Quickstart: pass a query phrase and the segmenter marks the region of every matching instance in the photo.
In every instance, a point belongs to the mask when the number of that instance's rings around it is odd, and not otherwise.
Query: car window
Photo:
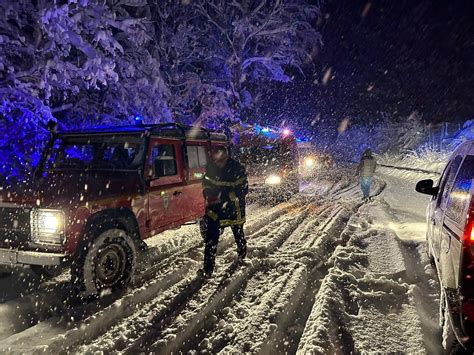
[[[440,192],[439,190],[440,197],[438,201],[438,205],[442,210],[446,210],[447,201],[456,176],[456,174],[462,161],[462,156],[458,154],[452,161],[445,174],[441,183],[440,188]]]
[[[117,136],[100,136],[96,137],[84,136],[65,136],[57,139],[49,153],[47,164],[47,170],[84,170],[88,169],[103,170],[132,170],[139,169],[142,165],[144,154],[144,145],[142,139],[135,137]]]
[[[173,144],[162,144],[153,146],[151,154],[153,177],[157,178],[160,177],[177,175],[177,165],[176,160],[175,149]]]
[[[194,168],[205,167],[207,163],[207,156],[206,152],[205,147],[201,146],[196,146],[188,145],[187,148],[188,158],[189,168],[193,169]]]
[[[206,167],[207,163],[207,154],[206,150],[204,146],[199,146],[197,147],[199,162],[199,166],[202,167]]]
[[[457,175],[448,199],[447,204],[446,215],[455,221],[462,222],[464,218],[464,212],[471,198],[470,192],[472,184],[472,180],[474,179],[474,155],[468,155],[465,159]]]
[[[188,146],[187,149],[188,158],[189,168],[193,169],[194,168],[198,168],[199,166],[199,161],[197,148],[199,147],[195,146]]]

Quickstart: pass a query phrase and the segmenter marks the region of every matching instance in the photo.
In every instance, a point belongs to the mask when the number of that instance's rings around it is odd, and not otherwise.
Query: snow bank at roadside
[[[463,127],[456,132],[451,136],[445,137],[442,141],[442,150],[429,148],[429,143],[425,143],[415,148],[408,146],[401,146],[399,154],[387,153],[379,156],[379,160],[383,164],[401,167],[405,167],[415,169],[420,169],[434,172],[441,173],[449,158],[453,151],[461,144],[469,140],[474,139],[474,120],[469,120],[464,123]]]
[[[438,339],[430,339],[437,331],[437,285],[424,252],[424,245],[401,242],[392,231],[379,226],[374,216],[384,213],[384,206],[378,202],[363,206],[350,220],[341,236],[348,243],[337,248],[332,258],[328,261],[329,271],[322,283],[301,339],[298,353],[316,353],[405,352],[412,353],[438,349]],[[424,268],[413,267],[420,263]],[[413,270],[425,270],[417,272]],[[434,349],[430,348],[434,343]]]
[[[385,154],[378,157],[379,163],[381,164],[393,166],[402,168],[417,169],[428,171],[435,173],[441,173],[451,154],[451,151],[422,150],[418,151],[412,151],[397,155],[391,154]]]
[[[436,173],[423,173],[415,171],[409,170],[400,169],[396,169],[388,167],[379,166],[377,169],[377,174],[389,175],[390,176],[404,180],[408,182],[413,183],[413,190],[414,192],[415,185],[418,181],[426,179],[432,179],[436,183],[439,179],[441,175]]]

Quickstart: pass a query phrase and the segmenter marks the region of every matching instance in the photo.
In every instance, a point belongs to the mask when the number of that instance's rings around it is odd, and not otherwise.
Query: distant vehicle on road
[[[17,267],[50,268],[70,261],[73,279],[88,294],[95,294],[104,289],[115,289],[125,286],[133,276],[138,249],[144,246],[142,240],[163,231],[203,217],[205,208],[201,182],[210,149],[214,146],[228,146],[227,136],[199,128],[173,124],[158,124],[116,127],[107,127],[58,133],[52,132],[51,138],[44,152],[32,187],[18,186],[16,190],[2,191],[0,202],[0,267],[9,269]]]
[[[329,154],[322,152],[318,151],[317,147],[316,147],[308,141],[297,142],[298,149],[299,161],[299,174],[302,179],[309,179],[315,176],[318,172],[322,171],[327,170],[333,166],[333,162],[332,158]]]
[[[299,192],[298,151],[295,137],[291,131],[285,130],[276,132],[263,129],[262,131],[257,132],[253,131],[241,133],[239,142],[236,148],[236,159],[242,163],[246,167],[249,178],[249,188],[254,192],[268,194],[281,197],[288,197]]]
[[[427,248],[430,259],[435,266],[439,277],[441,286],[440,309],[440,323],[443,327],[444,344],[447,351],[453,351],[460,345],[472,351],[474,335],[474,201],[473,197],[474,189],[474,141],[469,141],[457,148],[443,172],[438,186],[434,186],[433,180],[424,180],[417,183],[416,190],[421,193],[431,195],[432,199],[427,209]]]

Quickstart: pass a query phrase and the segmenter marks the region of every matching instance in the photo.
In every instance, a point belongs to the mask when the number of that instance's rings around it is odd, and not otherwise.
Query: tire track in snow
[[[349,239],[342,234],[346,227],[352,213],[360,208],[363,204],[361,201],[353,202],[350,209],[340,206],[337,202],[333,204],[334,208],[330,212],[329,217],[321,224],[316,238],[305,245],[305,249],[313,250],[311,261],[308,265],[308,274],[307,279],[300,292],[295,292],[295,296],[292,303],[290,303],[286,309],[286,313],[282,314],[274,331],[270,334],[259,352],[263,354],[288,353],[296,353],[299,347],[308,319],[312,312],[318,294],[321,288],[321,285],[329,271],[329,266],[325,260],[332,258],[337,246],[345,246]],[[377,179],[376,183],[374,196],[377,196],[384,190],[385,184]],[[337,194],[339,198],[348,196],[348,193],[354,194],[358,185],[357,184],[344,190],[343,194]],[[345,337],[350,337],[350,335],[341,333],[340,336]],[[348,353],[351,353],[349,348]]]
[[[291,302],[286,309],[285,313],[281,315],[274,330],[267,338],[259,352],[264,354],[287,353],[295,353],[304,330],[307,320],[310,316],[317,293],[319,290],[321,283],[328,271],[326,260],[332,256],[337,246],[344,243],[340,235],[350,217],[350,212],[343,208],[336,208],[334,212],[325,220],[320,229],[317,236],[311,244],[313,251],[312,257],[307,259],[307,276],[298,289]],[[313,247],[317,244],[317,248]]]
[[[429,262],[419,246],[398,241],[393,232],[367,224],[368,216],[381,214],[381,205],[373,204],[365,207],[352,217],[342,236],[349,241],[333,255],[328,276],[322,281],[323,285],[315,303],[298,349],[299,353],[340,352],[344,353],[381,352],[438,353],[440,348],[439,339],[433,339],[436,326],[431,318],[436,307],[435,298],[437,293],[433,276],[427,269]],[[431,304],[431,313],[427,310]]]
[[[171,342],[166,342],[165,336],[169,336],[166,331],[187,306],[190,301],[197,292],[194,292],[183,300],[173,307],[178,310],[169,316],[160,315],[154,323],[153,329],[143,334],[143,336],[132,345],[126,349],[126,353],[134,353],[141,351],[148,350],[150,346],[152,351],[162,352],[166,353],[173,352],[176,344],[185,344],[192,338],[196,339],[196,334],[201,334],[212,316],[218,313],[233,300],[236,294],[242,290],[255,273],[263,268],[264,264],[261,254],[256,262],[253,257],[251,266],[245,268],[235,275],[235,271],[232,266],[236,263],[232,263],[226,271],[230,270],[232,272],[225,272],[221,282],[217,287],[215,292],[210,296],[205,292],[202,296],[206,305],[203,309],[199,308],[196,312],[190,312],[191,318],[184,329],[179,330]],[[288,236],[296,230],[306,217],[306,209],[300,209],[290,218],[283,218],[283,221],[276,221],[268,226],[269,230],[261,231],[248,240],[257,239],[261,234],[268,235],[272,235],[273,237],[265,251],[265,255],[270,255],[285,241]],[[249,254],[252,255],[252,250],[249,250]]]
[[[61,316],[53,316],[47,320],[3,340],[0,346],[0,352],[18,351],[24,353],[35,351],[45,351],[49,353],[57,353],[68,350],[79,341],[85,341],[94,339],[96,334],[105,331],[117,321],[117,317],[126,317],[136,312],[135,307],[146,302],[157,293],[164,292],[180,282],[188,271],[195,263],[188,261],[175,272],[160,276],[152,283],[136,289],[129,293],[123,291],[125,295],[108,306],[101,309],[99,305],[92,303],[83,305],[72,310]],[[85,314],[87,314],[86,323],[82,323]],[[58,332],[58,327],[63,328]]]
[[[193,350],[207,351],[214,353],[221,351],[226,352],[253,352],[260,351],[259,347],[271,340],[274,345],[284,342],[275,334],[282,335],[274,329],[286,329],[285,325],[293,323],[300,313],[301,301],[311,293],[308,289],[308,284],[320,274],[313,270],[315,264],[321,264],[324,255],[312,262],[305,261],[310,265],[297,261],[291,256],[295,250],[287,251],[281,249],[294,247],[294,243],[287,243],[290,238],[304,238],[314,226],[314,221],[307,214],[306,217],[288,237],[284,238],[275,251],[266,255],[271,259],[260,259],[272,264],[285,263],[295,268],[289,271],[290,276],[276,272],[277,276],[286,278],[283,285],[271,282],[272,275],[267,275],[266,281],[261,284],[253,287],[257,290],[265,289],[265,285],[272,285],[271,289],[257,296],[252,293],[252,287],[248,285],[255,282],[249,279],[245,288],[239,291],[239,300],[234,302],[229,306],[226,302],[219,312],[213,309],[213,313],[207,322],[201,323],[201,329],[185,329],[186,335],[182,337],[183,329],[175,332],[181,335],[164,344],[151,349],[161,353],[186,353]],[[252,308],[251,324],[247,324],[245,319],[241,322],[246,327],[241,327],[242,333],[233,333],[234,323],[230,330],[220,324],[215,324],[216,317],[224,317],[226,312],[231,315],[237,314],[241,302],[256,297],[263,300]],[[337,230],[342,230],[348,217],[348,213],[343,213],[343,208],[336,208],[336,212],[330,213],[321,225],[320,236],[337,235]],[[269,353],[281,352],[281,349],[275,349],[266,347]],[[327,206],[319,210],[315,209],[320,213],[335,207]],[[208,339],[217,339],[214,344],[210,344]],[[298,277],[290,277],[296,269]],[[260,270],[252,275],[258,274],[264,270]],[[286,288],[287,283],[292,285]],[[244,339],[253,339],[245,342]],[[273,267],[273,272],[278,268]],[[319,219],[318,213],[315,219]],[[331,231],[327,235],[325,231]],[[308,270],[312,272],[308,276]],[[333,227],[328,229],[329,224]],[[310,306],[307,313],[311,311]],[[305,213],[309,213],[310,208]],[[298,332],[302,333],[302,329]]]
[[[248,286],[242,293],[239,299],[231,303],[229,307],[223,309],[223,315],[211,334],[206,336],[200,343],[191,347],[198,350],[213,353],[259,352],[259,348],[265,341],[269,333],[279,326],[280,317],[288,312],[291,302],[299,298],[299,294],[303,291],[307,272],[305,265],[291,261],[270,259],[268,267],[258,273],[248,282]],[[252,315],[248,319],[244,316],[247,314]]]

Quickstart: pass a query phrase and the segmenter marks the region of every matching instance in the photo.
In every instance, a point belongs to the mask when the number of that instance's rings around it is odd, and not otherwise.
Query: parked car
[[[474,141],[470,141],[463,144],[454,152],[441,176],[438,186],[434,186],[433,180],[424,180],[417,183],[416,190],[421,193],[431,195],[432,199],[427,209],[427,248],[429,256],[437,271],[441,286],[440,309],[440,323],[443,327],[443,340],[446,350],[453,350],[460,345],[465,348],[472,350],[474,331],[474,209],[473,196],[474,188],[473,184],[474,174]]]
[[[16,189],[2,191],[0,203],[0,264],[4,268],[26,267],[43,268],[52,267],[70,261],[73,279],[87,294],[95,294],[104,289],[115,289],[125,286],[132,278],[137,258],[137,250],[144,244],[142,240],[168,229],[175,228],[187,222],[199,219],[205,214],[201,183],[211,146],[228,144],[225,135],[198,128],[174,124],[158,124],[117,127],[106,127],[57,133],[53,131],[35,175],[33,186],[15,185]]]

